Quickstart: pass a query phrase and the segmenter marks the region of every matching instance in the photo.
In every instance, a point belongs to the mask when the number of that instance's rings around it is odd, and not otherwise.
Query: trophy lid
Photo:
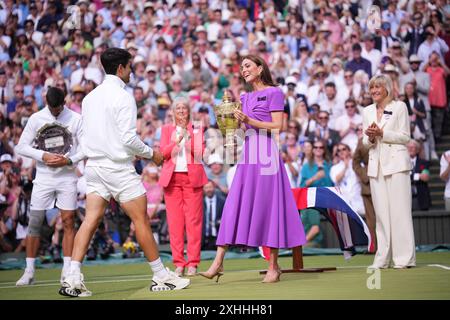
[[[222,98],[222,102],[232,102],[232,96],[229,90],[224,90],[224,93]]]

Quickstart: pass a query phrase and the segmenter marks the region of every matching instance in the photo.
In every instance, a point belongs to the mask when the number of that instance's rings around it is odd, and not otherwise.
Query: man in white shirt
[[[440,161],[440,178],[446,183],[445,186],[445,191],[444,195],[445,203],[445,209],[446,211],[450,211],[450,150],[448,150],[442,154]]]
[[[173,290],[183,289],[190,284],[190,280],[181,278],[165,268],[160,258],[156,243],[151,230],[147,215],[147,204],[146,191],[142,184],[140,176],[136,173],[133,163],[135,156],[150,159],[160,166],[164,158],[161,153],[153,150],[141,141],[136,132],[137,108],[133,96],[124,89],[130,79],[132,58],[128,51],[118,48],[108,48],[101,56],[101,62],[106,74],[104,81],[84,98],[82,105],[83,132],[82,147],[83,151],[88,158],[85,172],[87,184],[86,209],[86,215],[75,239],[71,265],[69,274],[59,291],[60,295],[75,297],[89,296],[93,294],[85,287],[83,276],[80,269],[90,241],[104,215],[105,209],[112,196],[117,201],[131,219],[135,227],[136,238],[146,257],[153,272],[152,282],[150,286],[150,291]]]
[[[84,86],[86,80],[90,80],[94,81],[97,85],[101,83],[103,79],[103,73],[99,68],[95,67],[88,67],[90,61],[89,57],[82,53],[79,57],[80,68],[72,72],[70,79],[70,88],[77,84]]]
[[[61,284],[68,275],[75,233],[74,224],[74,214],[77,207],[77,177],[74,164],[83,159],[84,155],[80,147],[80,141],[82,133],[81,116],[64,106],[64,93],[60,88],[50,87],[47,92],[46,97],[48,106],[31,116],[26,125],[15,150],[21,156],[31,158],[37,161],[37,167],[36,176],[33,182],[28,229],[26,240],[26,268],[22,277],[17,281],[16,286],[24,286],[34,284],[35,262],[40,242],[40,231],[45,215],[46,210],[54,208],[56,199],[56,207],[60,209],[64,227],[64,237],[62,242],[64,262],[61,278]],[[35,147],[35,140],[41,129],[53,123],[58,123],[68,130],[64,136],[54,136],[44,139],[44,149],[38,141]],[[69,151],[63,155],[56,153],[56,147],[62,147],[68,143],[72,145]],[[43,150],[55,150],[55,153]]]
[[[206,27],[207,33],[207,40],[210,42],[216,42],[223,27],[222,26],[222,14],[221,9],[215,9],[210,22]]]
[[[335,130],[339,131],[342,143],[347,144],[350,148],[352,152],[355,151],[356,147],[358,143],[358,139],[357,130],[358,126],[362,124],[362,117],[357,112],[357,105],[354,99],[348,99],[345,103],[345,107],[346,113],[337,119],[335,125]]]
[[[442,62],[444,61],[444,56],[449,50],[449,48],[445,41],[436,35],[435,27],[431,24],[426,26],[424,36],[425,34],[425,39],[419,47],[417,55],[422,61],[420,68],[422,69],[425,64],[429,59],[430,56],[434,51],[437,52]]]
[[[363,41],[364,39],[364,45],[362,49],[361,56],[371,62],[372,72],[373,75],[376,74],[378,68],[380,64],[382,56],[381,51],[375,48],[375,37],[373,34],[369,34],[365,36],[364,35]]]
[[[327,82],[325,85],[325,96],[318,100],[318,104],[320,105],[320,111],[326,111],[330,114],[330,119],[329,124],[330,128],[335,129],[336,120],[342,115],[344,114],[344,101],[340,99],[340,98],[337,94],[336,85],[332,82]]]

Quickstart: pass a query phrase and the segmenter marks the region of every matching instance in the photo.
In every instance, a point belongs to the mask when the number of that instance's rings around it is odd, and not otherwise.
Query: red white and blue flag
[[[343,250],[345,258],[349,258],[356,253],[355,246],[368,246],[368,252],[374,252],[374,244],[368,228],[364,221],[359,215],[346,201],[341,195],[338,189],[334,187],[313,187],[309,188],[296,188],[292,189],[298,210],[309,208],[317,208],[324,217],[331,223],[335,231],[339,241],[341,250]],[[270,252],[270,248],[262,247],[260,251],[263,257],[268,260]]]

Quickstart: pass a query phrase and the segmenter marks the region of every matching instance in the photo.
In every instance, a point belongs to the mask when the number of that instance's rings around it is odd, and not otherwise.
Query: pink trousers
[[[164,190],[164,194],[166,206],[170,240],[173,262],[176,267],[197,267],[200,261],[203,217],[203,187],[192,188],[187,173],[174,172],[172,176],[169,184]],[[187,247],[187,256],[188,260],[186,261],[184,255],[184,239],[186,229]]]

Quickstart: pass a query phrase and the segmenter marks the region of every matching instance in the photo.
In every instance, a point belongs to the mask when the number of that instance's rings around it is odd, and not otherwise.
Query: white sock
[[[73,274],[77,274],[81,273],[81,269],[80,271],[81,266],[81,262],[75,261],[71,261],[70,264],[70,273]]]
[[[35,271],[35,262],[36,258],[28,258],[27,256],[26,261],[26,271],[34,273]]]
[[[70,256],[68,257],[63,257],[63,270],[71,269],[70,268],[71,262],[71,258]]]
[[[155,275],[159,278],[163,279],[167,277],[169,275],[160,258],[157,258],[156,260],[149,262],[148,262],[154,274]]]

